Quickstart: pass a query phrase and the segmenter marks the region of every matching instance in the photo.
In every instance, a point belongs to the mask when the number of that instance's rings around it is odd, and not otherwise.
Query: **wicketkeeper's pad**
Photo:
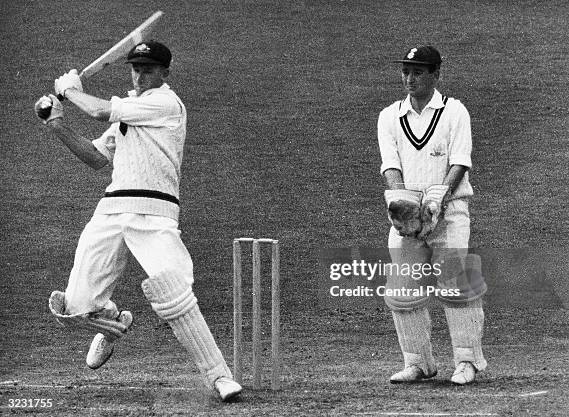
[[[388,212],[388,216],[391,223],[401,236],[414,237],[422,230],[421,213],[421,204],[423,193],[419,191],[408,190],[404,189],[396,189],[394,190],[386,190],[384,195]]]
[[[113,340],[124,336],[128,328],[123,324],[116,320],[100,317],[95,313],[65,314],[65,294],[60,291],[53,291],[49,299],[49,306],[50,310],[60,324],[64,326],[81,328],[95,331],[103,334]]]
[[[439,299],[444,302],[451,304],[465,304],[481,298],[487,292],[487,285],[482,274],[481,257],[476,254],[467,254],[465,258],[459,255],[455,256],[445,256],[442,266],[442,274],[438,281],[438,288],[456,291],[457,289],[460,295],[439,295]]]

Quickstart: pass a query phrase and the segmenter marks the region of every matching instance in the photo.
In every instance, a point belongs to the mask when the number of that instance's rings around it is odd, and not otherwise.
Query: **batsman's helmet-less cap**
[[[421,46],[415,47],[407,51],[403,59],[392,61],[395,63],[403,63],[421,65],[425,65],[438,67],[442,62],[441,56],[438,50],[431,46]]]
[[[162,65],[167,68],[170,66],[172,56],[170,51],[166,46],[161,43],[152,40],[145,42],[141,42],[131,49],[127,56],[127,62],[132,64],[137,63],[155,64]]]

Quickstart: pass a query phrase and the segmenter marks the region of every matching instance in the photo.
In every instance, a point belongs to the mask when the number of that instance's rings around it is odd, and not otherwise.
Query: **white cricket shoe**
[[[103,333],[99,333],[93,338],[86,358],[86,362],[89,368],[93,369],[97,369],[104,365],[112,355],[114,348],[114,341],[109,341]],[[126,310],[121,312],[116,320],[124,324],[128,329],[133,324],[133,317],[131,312]]]
[[[451,383],[459,385],[464,385],[472,383],[475,379],[475,376],[477,371],[471,362],[460,362],[456,368],[451,378]]]
[[[221,377],[216,380],[214,384],[215,388],[219,395],[222,401],[226,401],[231,399],[240,394],[242,390],[242,388],[240,384],[236,382],[232,379],[227,377]]]
[[[424,379],[428,379],[433,377],[437,375],[437,371],[434,371],[432,374],[428,375],[425,374],[422,369],[415,365],[407,366],[403,371],[398,372],[391,376],[390,381],[392,384],[403,383],[409,383],[418,382]]]

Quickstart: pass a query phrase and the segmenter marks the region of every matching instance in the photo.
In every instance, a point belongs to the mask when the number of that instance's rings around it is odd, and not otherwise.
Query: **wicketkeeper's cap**
[[[439,66],[442,62],[441,56],[437,49],[431,46],[421,46],[415,47],[407,51],[403,59],[392,61],[398,63],[403,63],[420,65]]]
[[[141,63],[162,65],[167,68],[170,66],[172,56],[170,50],[164,44],[151,40],[146,42],[141,42],[131,49],[127,56],[127,63]]]

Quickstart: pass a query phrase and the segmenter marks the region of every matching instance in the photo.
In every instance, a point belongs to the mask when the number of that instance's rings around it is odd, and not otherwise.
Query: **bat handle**
[[[66,98],[62,95],[60,94],[56,94],[58,95],[56,96],[59,101],[64,101],[65,99]]]

